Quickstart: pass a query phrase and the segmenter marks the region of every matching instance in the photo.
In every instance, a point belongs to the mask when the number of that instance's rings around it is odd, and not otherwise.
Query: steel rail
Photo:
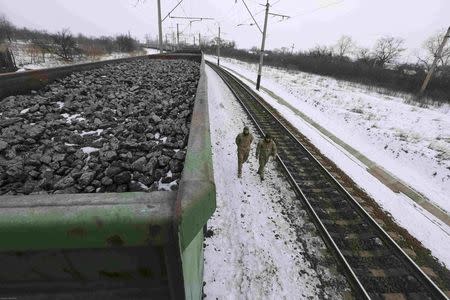
[[[314,221],[318,230],[320,230],[328,247],[332,250],[339,260],[345,271],[353,289],[362,299],[370,299],[368,294],[352,269],[327,230],[315,211],[307,198],[301,190],[292,175],[288,170],[281,158],[277,154],[277,159],[288,176],[290,181],[294,186],[295,191],[302,199]],[[265,134],[263,130],[258,123],[247,107],[234,90],[230,83],[226,79],[219,68],[218,75],[223,79],[225,83],[250,117],[261,134]],[[209,66],[216,70],[217,66],[206,62]]]
[[[403,250],[369,214],[364,209],[316,158],[271,111],[263,99],[240,80],[224,69],[206,61],[207,64],[215,70],[244,108],[260,132],[264,134],[263,130],[242,99],[237,94],[234,88],[229,81],[230,79],[247,93],[277,122],[279,126],[285,130],[292,139],[296,141],[307,154],[320,168],[331,181],[342,190],[349,200],[349,203],[354,207],[361,217],[368,221],[377,232],[389,248],[399,254],[410,270],[421,276],[419,278],[422,284],[424,284],[436,299],[449,299],[441,290]],[[317,228],[322,234],[324,241],[335,256],[343,268],[348,280],[354,291],[360,298],[371,299],[371,298],[352,268],[321,220],[308,199],[279,155],[277,155],[277,159],[280,164],[287,175],[297,194],[301,197]]]

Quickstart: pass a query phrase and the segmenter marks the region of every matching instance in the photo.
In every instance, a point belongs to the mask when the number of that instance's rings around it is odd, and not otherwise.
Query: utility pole
[[[263,61],[265,46],[265,42],[267,30],[267,26],[269,10],[269,0],[267,0],[266,5],[265,17],[263,34],[261,47],[260,56],[260,60],[259,65],[257,78],[256,89],[259,90],[260,86],[261,77],[262,71]]]
[[[179,35],[180,37],[179,29],[179,25],[177,22],[176,26],[177,24],[177,47],[179,50]]]
[[[270,3],[269,5],[269,0],[267,0],[266,4],[264,26],[262,31],[261,28],[256,20],[245,2],[245,0],[242,0],[242,1],[244,5],[254,22],[255,23],[249,24],[239,24],[236,26],[249,25],[251,26],[256,25],[259,31],[262,35],[262,42],[260,52],[260,60],[258,70],[257,80],[256,85],[256,89],[259,90],[260,86],[262,70],[263,62],[265,51],[265,43],[267,32],[268,15],[271,15],[277,17],[281,17],[283,21],[286,17],[289,20],[290,16],[279,14],[273,13],[269,13]]]
[[[194,46],[196,45],[196,39],[195,35],[193,36]]]
[[[199,44],[199,48],[201,48],[201,34],[200,32],[198,38]]]
[[[160,53],[163,53],[163,44],[162,31],[162,27],[161,10],[161,5],[160,0],[157,0],[158,12],[158,17],[159,35],[159,45]]]
[[[441,55],[444,47],[450,37],[450,27],[449,27],[444,37],[442,42],[435,55],[435,57],[432,65],[423,83],[418,96],[422,95],[426,88],[428,84],[437,65],[438,60],[441,58]]]
[[[165,47],[168,48],[168,43],[167,32],[165,35]]]
[[[174,46],[176,43],[175,33],[176,32],[172,31],[172,48],[171,46],[172,51],[175,50],[175,46]]]
[[[291,56],[293,53],[293,51],[295,47],[295,44],[292,44],[291,49]]]
[[[220,32],[221,34],[220,25],[218,28],[218,33],[217,50],[217,65],[220,66],[220,45],[221,41]]]
[[[214,20],[214,18],[206,17],[196,17],[186,16],[182,17],[178,16],[171,16],[171,15],[168,17],[175,19],[180,19],[191,20],[188,22],[190,22],[189,26],[191,26],[193,22],[208,20]],[[179,25],[177,22],[177,43],[179,47],[179,36],[180,34],[179,29]],[[187,44],[186,39],[185,37],[185,44]],[[182,0],[181,0],[180,2],[180,4]],[[195,41],[194,44],[195,46]]]

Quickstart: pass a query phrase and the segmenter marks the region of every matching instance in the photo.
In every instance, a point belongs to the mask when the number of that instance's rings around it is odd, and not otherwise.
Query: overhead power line
[[[182,0],[180,0],[176,5],[167,15],[167,16],[162,19],[161,16],[161,0],[157,0],[158,21],[158,30],[159,34],[158,35],[160,53],[163,53],[163,39],[162,34],[163,36],[162,29],[162,24],[165,19],[184,1]]]
[[[340,1],[333,2],[328,4],[324,6],[319,7],[310,11],[306,11],[298,13],[293,15],[290,19],[305,15],[316,12],[323,9],[339,4],[340,4],[345,1],[344,0],[340,0]]]
[[[273,7],[282,0],[277,0],[279,1],[275,1],[275,2],[271,4],[271,7]]]
[[[264,12],[265,12],[265,8],[263,9],[262,9],[256,12],[253,16],[255,16],[255,17],[259,15]],[[249,17],[245,19],[238,24],[243,24],[248,21],[248,20],[252,18],[250,17]],[[271,4],[271,6],[272,8],[282,0],[278,0]],[[250,24],[245,24],[248,25]]]
[[[255,24],[258,28],[261,33],[263,34],[263,32],[260,27],[256,20],[255,19],[253,15],[249,9],[246,3],[245,4],[245,0],[242,0],[242,1],[248,12],[252,18],[255,23]]]
[[[182,0],[180,0],[176,6],[161,20],[163,21],[168,17],[169,17],[172,12],[184,1]]]
[[[285,18],[290,18],[290,16],[280,14],[272,13],[268,13],[269,15],[281,17],[284,19]]]
[[[251,25],[256,25],[261,33],[262,33],[262,37],[260,53],[260,59],[259,63],[258,70],[256,85],[256,89],[259,90],[261,80],[263,64],[265,52],[265,44],[266,40],[267,32],[268,19],[269,15],[276,17],[281,17],[282,20],[291,18],[289,16],[281,14],[273,13],[269,11],[271,6],[268,0],[266,0],[265,9],[264,8],[265,13],[264,24],[264,30],[261,29],[250,10],[244,0],[242,1],[248,12],[252,18],[255,23],[247,24],[239,24],[236,26],[248,25],[253,26]],[[220,52],[219,51],[219,45],[218,48],[218,57]],[[275,2],[275,4],[281,1],[279,0]],[[218,63],[219,65],[219,60]]]
[[[202,20],[214,20],[214,18],[206,17],[182,17],[174,16],[170,16],[170,18],[177,19],[182,19],[197,20],[201,21]]]

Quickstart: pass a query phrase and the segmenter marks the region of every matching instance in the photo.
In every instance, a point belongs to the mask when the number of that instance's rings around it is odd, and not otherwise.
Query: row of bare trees
[[[289,68],[321,75],[324,75],[365,84],[370,86],[386,88],[391,90],[416,94],[419,90],[422,83],[436,54],[445,32],[441,31],[431,36],[424,42],[422,51],[416,53],[416,62],[402,62],[402,55],[406,51],[403,39],[389,36],[382,37],[375,41],[372,48],[359,48],[350,36],[342,36],[333,46],[318,46],[308,51],[294,53],[292,49],[286,47],[266,52],[265,64],[271,66]],[[450,88],[450,48],[448,44],[439,58],[438,70],[427,88],[426,94],[429,98],[439,101],[449,102]],[[222,47],[221,55],[235,58],[254,63],[258,62],[258,56],[259,50],[255,47],[249,51],[232,47]],[[204,49],[207,53],[216,53],[214,42]]]
[[[11,72],[16,70],[17,68],[14,60],[13,55],[10,49],[10,43],[12,42],[13,30],[13,26],[4,16],[0,16],[0,73],[7,72]]]
[[[113,37],[87,37],[80,34],[76,36],[71,33],[70,29],[66,28],[56,33],[50,33],[43,31],[31,30],[27,28],[17,28],[2,15],[0,18],[0,72],[8,72],[16,70],[14,56],[14,52],[18,52],[19,44],[23,53],[27,56],[29,63],[41,62],[45,62],[46,58],[50,56],[59,60],[68,62],[85,57],[92,59],[96,59],[103,55],[115,52],[133,52],[141,49],[139,42],[128,34],[124,34]]]
[[[329,55],[334,55],[341,58],[347,58],[354,57],[362,62],[375,64],[382,67],[397,60],[406,49],[403,46],[404,42],[401,38],[397,38],[389,36],[379,38],[372,49],[362,47],[358,47],[354,41],[350,36],[344,35],[337,41],[335,45],[329,48]]]
[[[332,46],[328,47],[324,46],[318,46],[310,51],[316,55],[324,55],[335,56],[343,58],[352,58],[358,61],[375,64],[382,67],[397,62],[405,50],[403,39],[389,36],[379,38],[375,43],[372,49],[364,47],[358,47],[355,42],[350,36],[344,35]],[[437,53],[439,46],[442,42],[446,31],[443,29],[431,36],[423,42],[421,51],[416,51],[415,56],[417,60],[417,64],[422,66],[428,71]],[[450,63],[450,45],[446,45],[442,53],[438,58],[438,68],[447,67]]]
[[[54,55],[65,61],[72,61],[77,54],[81,54],[80,48],[78,48],[77,44],[74,38],[69,29],[66,28],[55,34],[48,35],[44,35],[40,37],[36,37],[32,38],[31,42],[32,46],[43,54],[44,58],[46,53]]]

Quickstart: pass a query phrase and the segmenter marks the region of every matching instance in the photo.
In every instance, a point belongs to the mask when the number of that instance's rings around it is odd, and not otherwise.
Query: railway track
[[[267,107],[266,102],[257,94],[232,74],[214,64],[207,62],[210,67],[220,76],[244,108],[262,134],[270,133],[278,145],[278,161],[286,173],[296,193],[309,213],[328,248],[333,254],[344,272],[356,299],[448,299],[435,283],[408,256],[395,242],[341,185],[283,124]]]

